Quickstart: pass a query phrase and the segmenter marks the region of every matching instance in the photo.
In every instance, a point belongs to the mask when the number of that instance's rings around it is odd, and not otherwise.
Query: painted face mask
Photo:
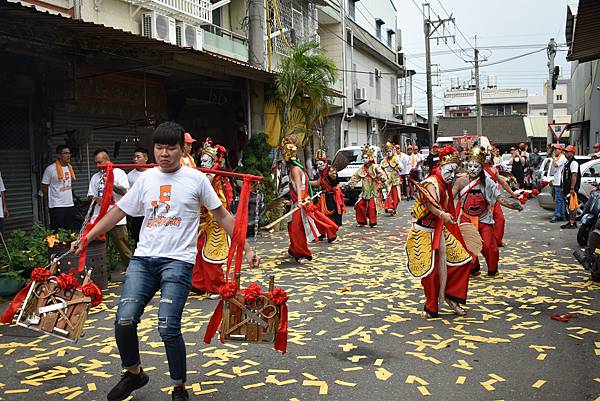
[[[469,161],[467,164],[467,171],[469,175],[471,178],[475,178],[479,176],[482,170],[482,168],[481,164],[474,161]]]
[[[214,161],[211,156],[205,154],[201,156],[201,167],[206,168],[210,168],[214,165]]]
[[[388,158],[389,158],[393,156],[393,152],[392,150],[388,150],[386,154]]]
[[[445,183],[450,184],[454,181],[455,174],[455,170],[458,168],[457,164],[451,163],[450,164],[446,164],[442,166],[441,167],[441,172],[442,178]]]
[[[371,160],[369,156],[363,155],[362,160],[364,164],[368,164]]]
[[[320,172],[321,172],[325,169],[326,163],[324,161],[320,160],[319,159],[316,163],[317,170]]]

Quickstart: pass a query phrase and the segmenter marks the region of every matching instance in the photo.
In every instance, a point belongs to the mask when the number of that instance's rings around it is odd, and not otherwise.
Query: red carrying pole
[[[204,173],[236,178],[255,182],[259,182],[263,180],[263,177],[249,174],[239,173],[223,170],[215,170],[198,167],[196,169]],[[112,164],[113,168],[153,168],[159,166],[156,164]],[[109,165],[100,165],[96,167],[102,170],[106,169]]]

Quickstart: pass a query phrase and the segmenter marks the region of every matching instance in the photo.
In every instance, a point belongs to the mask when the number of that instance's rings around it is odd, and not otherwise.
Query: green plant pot
[[[26,281],[20,276],[19,272],[4,272],[0,274],[0,297],[9,297],[14,295],[22,288]]]

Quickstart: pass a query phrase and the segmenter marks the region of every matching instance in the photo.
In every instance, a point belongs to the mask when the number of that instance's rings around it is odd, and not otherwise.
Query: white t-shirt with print
[[[102,178],[104,174],[103,172],[99,171],[91,177],[91,178],[88,190],[88,196],[93,196],[102,197],[104,193],[105,183]],[[114,181],[114,186],[119,186],[129,191],[129,183],[127,175],[122,169],[115,168],[113,169]],[[100,205],[96,203],[91,220],[91,222],[95,222],[100,210]],[[113,198],[116,203],[122,198],[122,196],[113,191]],[[124,225],[127,223],[126,218],[122,218],[116,225]],[[114,206],[115,205],[110,205],[109,210]]]
[[[140,171],[136,169],[134,169],[128,173],[127,174],[129,185],[130,188],[133,187],[134,183],[136,182],[140,175],[144,173],[146,171]]]
[[[197,237],[201,205],[210,210],[218,209],[222,203],[205,174],[195,169],[183,167],[172,173],[162,173],[159,168],[155,167],[144,172],[135,184],[116,205],[127,214],[133,216],[144,216],[139,242],[133,256],[148,257],[164,257],[183,261],[194,264],[197,252]]]
[[[555,170],[554,169],[553,184],[555,186],[560,186],[562,182],[562,175],[564,167],[567,162],[566,156],[562,155],[561,156],[557,161],[553,161],[554,166]]]
[[[45,169],[42,179],[42,184],[48,185],[48,200],[49,208],[64,207],[70,207],[74,206],[72,191],[72,182],[68,166],[62,166],[63,180],[58,179],[57,167],[54,162]]]
[[[0,218],[4,218],[4,209],[2,206],[1,193],[6,191],[2,178],[1,173],[0,171]]]

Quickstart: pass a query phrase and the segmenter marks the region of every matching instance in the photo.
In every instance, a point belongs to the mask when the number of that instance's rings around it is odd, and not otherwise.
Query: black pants
[[[0,234],[4,234],[4,218],[0,218]]]
[[[127,216],[129,231],[132,234],[136,244],[136,246],[139,241],[139,236],[143,222],[144,218],[143,216],[135,217],[131,216]]]
[[[57,207],[49,209],[50,221],[50,228],[55,231],[61,229],[76,231],[80,230],[82,222],[82,218],[80,214],[74,206],[69,207]]]

